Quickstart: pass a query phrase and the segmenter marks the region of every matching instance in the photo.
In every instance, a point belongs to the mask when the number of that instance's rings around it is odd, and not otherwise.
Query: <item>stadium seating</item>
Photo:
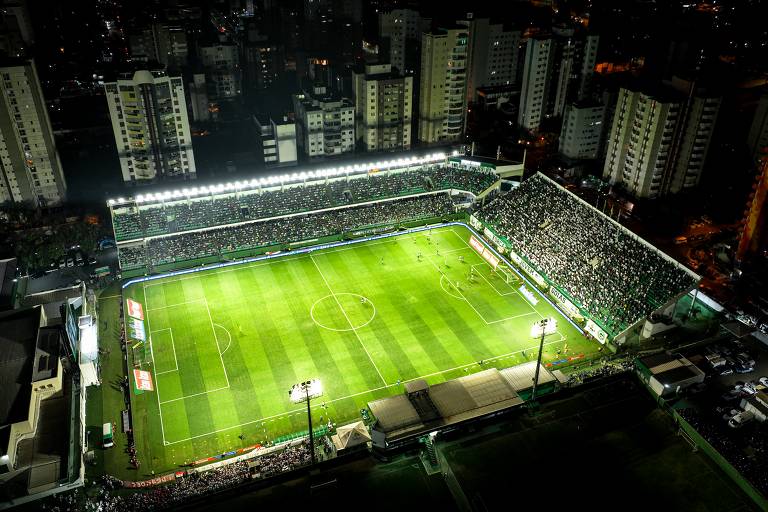
[[[472,168],[436,166],[420,166],[412,170],[366,174],[327,182],[322,180],[287,186],[281,189],[269,190],[250,190],[189,199],[177,200],[137,207],[119,207],[114,209],[113,219],[117,242],[150,236],[182,232],[197,229],[341,206],[438,190],[459,189],[477,194],[492,185],[498,179],[494,173]]]
[[[595,209],[541,175],[536,175],[505,195],[501,195],[488,204],[476,214],[478,218],[494,227],[498,234],[506,238],[518,254],[528,259],[538,270],[563,289],[614,335],[622,331],[636,320],[656,310],[678,294],[695,285],[695,279],[678,265],[663,257],[655,250],[632,235]]]
[[[397,224],[408,221],[442,216],[454,213],[454,205],[448,193],[440,193],[405,198],[353,207],[336,209],[327,211],[248,223],[151,239],[145,244],[120,246],[120,267],[125,270],[149,266],[153,266],[218,255],[239,250],[247,250],[334,235],[376,225]]]

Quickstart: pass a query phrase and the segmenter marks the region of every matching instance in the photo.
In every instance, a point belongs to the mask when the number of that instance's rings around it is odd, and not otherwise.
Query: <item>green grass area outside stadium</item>
[[[503,279],[469,244],[471,232],[458,224],[386,238],[137,283],[125,288],[123,295],[143,304],[148,342],[129,351],[129,367],[151,371],[155,389],[137,395],[131,374],[133,421],[141,469],[134,475],[137,481],[152,472],[161,473],[193,461],[253,445],[270,443],[285,435],[307,430],[306,407],[289,402],[288,390],[293,384],[312,378],[321,378],[325,394],[312,402],[315,429],[330,420],[339,425],[360,418],[360,411],[370,400],[403,393],[403,382],[422,377],[432,384],[491,367],[504,368],[535,359],[539,341],[531,335],[532,324],[544,317],[556,317],[558,331],[547,337],[543,357],[545,364],[568,356],[587,359],[596,356],[601,345],[587,339],[540,295],[535,305],[518,290],[526,282]]]

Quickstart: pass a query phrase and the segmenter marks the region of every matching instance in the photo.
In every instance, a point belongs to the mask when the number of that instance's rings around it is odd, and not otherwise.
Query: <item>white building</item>
[[[419,140],[427,144],[460,140],[464,130],[467,101],[466,91],[469,54],[469,32],[466,26],[458,26],[448,29],[439,29],[423,34],[422,45],[419,108]]]
[[[207,121],[211,118],[210,105],[208,97],[205,74],[201,73],[197,73],[192,75],[192,80],[189,84],[189,99],[192,110],[193,120],[197,122]]]
[[[471,68],[468,76],[467,97],[469,102],[476,102],[476,89],[482,87],[508,86],[516,83],[516,78],[518,66],[518,49],[520,44],[521,34],[520,30],[510,28],[498,23],[492,23],[486,18],[480,18],[469,21],[469,30],[471,37]]]
[[[254,121],[259,132],[261,140],[261,145],[264,162],[267,167],[279,167],[297,165],[297,143],[296,124],[285,116],[277,121],[271,118],[260,119],[254,115]]]
[[[164,72],[141,70],[134,74],[104,85],[124,181],[129,182],[142,182],[167,179],[194,179],[196,171],[182,77],[167,77]]]
[[[0,65],[0,130],[0,202],[26,202],[36,206],[51,206],[64,201],[66,193],[66,185],[50,122],[35,66],[33,60],[9,59]]]
[[[388,12],[382,12],[378,14],[379,30],[379,35],[384,44],[384,48],[389,50],[389,54],[384,56],[392,66],[406,75],[416,74],[418,59],[418,47],[422,38],[422,34],[428,27],[431,20],[427,18],[422,18],[419,12],[411,9],[396,9]]]
[[[621,88],[619,95],[609,137],[603,176],[613,184],[620,185],[636,197],[653,198],[677,193],[696,186],[700,178],[721,100],[713,97],[691,96],[689,100],[677,91],[668,90],[650,93]]]
[[[238,51],[237,45],[231,44],[217,44],[217,45],[200,47],[200,59],[206,70],[207,80],[209,87],[209,97],[218,101],[234,99],[241,94],[241,76]]]
[[[400,75],[390,64],[365,65],[353,71],[353,88],[357,121],[356,131],[358,140],[361,140],[366,151],[396,150],[408,150],[411,146],[411,124],[413,104],[413,77]]]
[[[158,23],[152,23],[149,27],[129,35],[129,45],[132,58],[139,61],[155,61],[161,63],[167,67],[179,67],[186,64],[188,53],[188,47],[185,30],[181,27]]]
[[[571,28],[555,27],[551,36],[529,38],[526,48],[518,122],[521,127],[530,132],[537,132],[545,118],[562,117],[567,103],[586,98],[590,91],[591,80],[593,76],[599,40],[597,35],[578,32]]]
[[[300,94],[293,95],[293,101],[297,124],[297,136],[300,149],[310,158],[339,155],[353,152],[355,145],[355,108],[350,100],[329,92],[323,86],[316,86],[311,94],[305,91]]]
[[[605,106],[601,104],[574,102],[567,105],[565,109],[559,144],[559,152],[565,157],[576,160],[589,159],[597,159],[600,146]]]

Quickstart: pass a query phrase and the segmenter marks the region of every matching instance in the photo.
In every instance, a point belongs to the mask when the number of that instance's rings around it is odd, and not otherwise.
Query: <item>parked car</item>
[[[736,415],[731,418],[728,422],[729,426],[733,428],[740,428],[752,421],[754,418],[754,413],[747,411],[742,411]]]
[[[733,369],[729,367],[724,367],[719,373],[719,375],[723,376],[730,375],[734,373]]]
[[[75,256],[75,259],[77,266],[82,266],[86,263],[85,262],[83,258],[82,253],[78,251]]]
[[[68,257],[66,261],[66,267],[74,267],[74,260],[72,257]]]
[[[736,409],[732,409],[728,410],[726,409],[723,414],[722,416],[723,420],[728,421],[729,421],[735,416],[741,412],[740,410]]]
[[[768,387],[768,376],[761,376],[758,380],[758,382],[762,385],[766,387]]]
[[[88,265],[93,265],[97,263],[97,262],[96,258],[92,257],[88,257],[87,261]]]

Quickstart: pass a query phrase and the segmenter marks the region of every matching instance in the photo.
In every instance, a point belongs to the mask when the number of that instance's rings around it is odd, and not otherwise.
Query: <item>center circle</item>
[[[345,292],[328,295],[316,300],[310,310],[310,315],[313,321],[319,326],[326,329],[339,332],[350,331],[361,328],[369,324],[375,316],[376,309],[373,303],[365,297],[359,294]]]

